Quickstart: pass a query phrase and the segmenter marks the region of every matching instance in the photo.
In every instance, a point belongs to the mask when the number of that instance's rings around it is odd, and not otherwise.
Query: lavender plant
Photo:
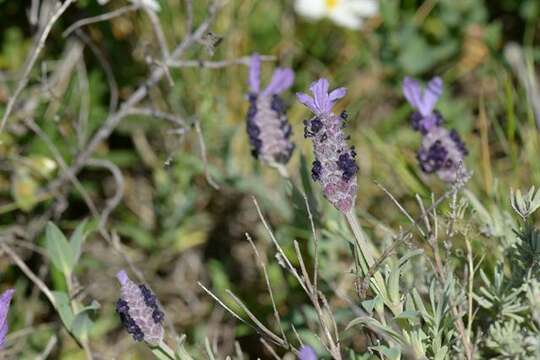
[[[407,100],[415,110],[411,117],[411,124],[414,130],[419,131],[423,137],[420,149],[418,150],[417,157],[422,171],[429,174],[436,173],[444,182],[454,182],[465,173],[463,161],[468,152],[467,148],[457,132],[454,130],[448,130],[443,127],[443,119],[442,114],[435,109],[435,105],[442,94],[443,88],[443,83],[441,78],[437,77],[431,79],[423,90],[417,81],[408,77],[403,80],[403,92]]]
[[[291,141],[292,129],[287,117],[285,103],[279,95],[292,86],[294,79],[294,72],[288,68],[276,68],[270,82],[266,88],[262,91],[260,84],[261,60],[259,54],[254,54],[251,58],[249,69],[249,100],[250,104],[246,118],[247,130],[253,156],[270,165],[282,171],[289,160],[295,147]]]
[[[304,121],[305,129],[304,136],[312,140],[315,157],[312,168],[312,178],[321,184],[324,196],[340,211],[345,214],[352,210],[355,202],[357,190],[357,177],[358,167],[355,161],[356,151],[345,142],[347,138],[343,131],[348,114],[344,112],[338,116],[332,110],[334,103],[345,96],[347,92],[345,88],[339,88],[329,92],[329,83],[327,79],[321,78],[310,86],[313,97],[303,93],[297,93],[298,100],[312,111],[315,115],[312,119]]]

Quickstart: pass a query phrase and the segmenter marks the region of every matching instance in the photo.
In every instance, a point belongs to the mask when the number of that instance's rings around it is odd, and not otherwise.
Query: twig
[[[122,15],[129,12],[138,10],[141,7],[139,3],[134,5],[127,5],[107,13],[99,15],[92,17],[85,18],[77,21],[68,27],[62,34],[64,38],[68,36],[73,32],[81,27],[100,22],[110,20],[114,18]]]
[[[234,65],[244,65],[249,66],[251,58],[249,57],[244,57],[240,58],[227,60],[216,61],[194,60],[182,60],[170,61],[166,64],[170,67],[175,68],[196,67],[203,68],[215,69],[227,67]],[[276,60],[276,56],[267,55],[263,55],[260,57],[262,61],[272,62]]]
[[[105,168],[111,172],[115,181],[116,185],[116,191],[114,195],[107,201],[107,205],[101,212],[101,217],[99,223],[99,227],[102,228],[102,231],[106,232],[106,225],[109,217],[112,212],[119,204],[122,200],[125,188],[125,183],[120,169],[115,164],[108,160],[102,159],[90,159],[87,165],[101,167]]]
[[[54,333],[51,337],[42,353],[35,359],[38,360],[46,360],[49,356],[58,341],[58,339],[56,335]]]
[[[91,102],[89,88],[89,83],[86,65],[82,58],[76,65],[77,71],[77,76],[79,88],[79,91],[81,95],[80,108],[76,129],[79,148],[83,147],[86,141],[88,125],[88,121],[90,112],[90,104]]]
[[[313,216],[310,207],[308,198],[306,194],[302,193],[307,211],[313,237],[314,247],[314,252],[313,287],[315,293],[319,292],[318,291],[318,286],[319,256],[319,239],[315,227]]]
[[[379,268],[385,260],[393,254],[399,244],[405,242],[413,236],[409,233],[404,234],[402,233],[397,237],[396,237],[390,246],[388,246],[369,269],[367,274],[362,281],[362,282],[358,289],[360,299],[365,299],[366,293],[369,286],[369,282],[371,278]]]
[[[265,335],[274,343],[277,345],[287,348],[288,344],[286,340],[282,339],[265,326],[249,309],[231,290],[225,288],[225,291],[233,300],[238,306],[242,308],[242,309],[250,319],[258,328],[262,330]]]
[[[65,162],[60,152],[56,146],[49,137],[33,120],[28,118],[25,122],[29,128],[37,134],[45,143],[51,153],[63,171],[67,173],[68,178],[79,192],[83,198],[93,216],[97,218],[99,215],[97,208],[90,196],[84,188],[83,186],[74,174],[69,173],[69,167]]]
[[[265,327],[265,329],[270,333],[267,333],[263,330],[245,320],[233,310],[228,306],[217,296],[213,293],[201,283],[197,282],[198,285],[210,296],[222,307],[237,319],[247,326],[251,328],[257,333],[262,336],[268,336],[273,339],[277,339],[277,343],[279,344],[281,339]],[[228,294],[233,294],[228,290],[227,290]],[[233,296],[233,300],[238,298],[234,297]],[[246,306],[242,304],[244,307]]]
[[[270,352],[274,359],[278,360],[282,360],[281,359],[277,354],[273,348],[262,338],[260,338],[261,343],[263,344],[266,349]]]
[[[203,162],[204,170],[207,181],[215,190],[219,190],[220,188],[218,184],[213,180],[209,171],[209,167],[204,139],[201,128],[199,118],[195,118],[194,122],[194,126],[198,137],[199,144],[201,157]]]
[[[166,120],[170,122],[176,126],[180,128],[187,128],[188,126],[185,120],[181,117],[177,115],[160,111],[152,108],[145,108],[135,107],[128,110],[127,113],[129,115],[141,115],[158,118]]]
[[[56,310],[57,308],[57,304],[53,294],[44,282],[36,275],[32,271],[16,253],[6,244],[5,239],[2,239],[0,246],[11,258],[23,273],[40,289],[47,298]]]
[[[148,7],[144,7],[144,10],[150,20],[153,30],[153,31],[156,36],[161,53],[163,62],[167,62],[170,58],[170,54],[169,49],[167,45],[165,36],[162,28],[158,18],[155,12]]]
[[[119,93],[116,79],[113,70],[106,57],[103,53],[94,43],[86,33],[77,28],[76,33],[80,40],[89,47],[105,72],[105,74],[109,88],[110,93],[109,110],[109,114],[111,114],[115,111],[118,104]]]
[[[29,12],[29,22],[32,26],[36,26],[38,23],[39,4],[39,0],[32,0],[31,5]]]
[[[15,91],[8,101],[4,114],[0,123],[0,133],[2,132],[8,119],[19,96],[28,83],[30,74],[31,71],[45,44],[47,38],[53,26],[60,17],[75,0],[66,0],[51,17],[39,37],[35,46],[26,60],[24,69]]]
[[[86,148],[79,153],[71,166],[70,170],[74,174],[79,172],[103,140],[107,139],[122,120],[129,112],[129,109],[137,106],[148,94],[149,90],[160,81],[166,72],[162,67],[156,67],[145,82],[123,103],[118,111],[110,114],[104,123],[94,135],[87,145]],[[195,32],[185,37],[183,41],[178,45],[171,55],[171,59],[177,59],[181,57],[187,49],[197,42],[207,31],[213,21],[220,7],[220,1],[216,0],[210,7],[208,17],[199,26]],[[54,189],[63,185],[66,180],[66,176],[62,176],[49,184],[49,189]]]
[[[375,183],[394,203],[398,208],[409,220],[418,229],[422,236],[425,236],[423,229],[419,226],[415,220],[409,213],[397,200],[383,185],[376,181],[375,182]]]
[[[280,317],[274,297],[272,289],[264,260],[261,257],[252,239],[247,232],[245,235],[253,250],[256,256],[258,262],[263,272],[265,279],[266,284],[268,291],[272,304],[275,320],[280,330],[281,336],[284,341],[287,341],[284,330],[282,326]]]

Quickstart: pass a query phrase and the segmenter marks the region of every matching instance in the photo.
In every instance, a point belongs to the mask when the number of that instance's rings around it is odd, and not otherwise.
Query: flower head
[[[276,69],[270,82],[266,88],[261,91],[260,86],[260,75],[261,61],[259,55],[254,54],[251,59],[249,71],[249,82],[250,92],[249,96],[250,106],[247,115],[247,130],[252,150],[253,156],[269,164],[286,164],[290,158],[294,149],[294,145],[290,140],[292,129],[288,121],[285,105],[279,94],[291,87],[294,79],[294,74],[292,70],[287,68],[280,68]]]
[[[444,129],[442,115],[434,108],[443,91],[443,83],[441,78],[435,77],[429,81],[423,90],[417,81],[408,77],[403,80],[403,93],[407,100],[413,107],[416,111],[411,115],[411,121],[413,128],[421,133],[423,137],[421,147],[417,154],[417,158],[420,164],[421,169],[426,173],[436,173],[443,181],[450,182],[457,181],[459,176],[467,173],[463,164],[464,158],[468,153],[465,145],[456,131]]]
[[[8,330],[8,326],[7,317],[11,300],[15,289],[9,289],[5,291],[0,296],[0,349],[3,347]]]
[[[363,19],[369,17],[376,15],[378,12],[378,2],[375,0],[295,0],[295,10],[301,15],[311,19],[316,20],[327,17],[337,24],[341,26],[353,29],[357,29],[361,27],[363,23]]]
[[[440,113],[435,110],[435,106],[443,91],[443,83],[441,78],[437,77],[434,78],[429,81],[423,90],[417,80],[406,77],[403,82],[403,92],[407,100],[416,111],[411,115],[411,122],[414,129],[424,134],[433,127],[440,126],[442,123],[442,117]]]
[[[143,284],[138,285],[129,279],[124,270],[117,273],[117,278],[121,285],[121,295],[116,304],[116,310],[120,317],[124,327],[133,337],[135,341],[141,341],[143,340],[152,346],[158,345],[161,341],[163,337],[163,332],[162,322],[164,318],[164,313],[160,310],[155,296],[148,287]]]
[[[463,161],[468,152],[464,143],[461,139],[458,133],[454,130],[449,131],[442,127],[435,127],[425,134],[423,138],[421,147],[417,154],[422,170],[427,173],[436,173],[444,181],[453,183],[460,172],[460,167],[463,167]]]
[[[298,359],[301,360],[317,360],[317,357],[315,352],[313,348],[309,346],[302,346],[298,354]]]
[[[354,204],[356,196],[357,186],[356,175],[358,171],[358,167],[355,161],[356,155],[354,148],[350,148],[346,142],[347,138],[343,132],[347,117],[346,111],[339,116],[332,112],[332,108],[335,102],[346,95],[346,88],[339,88],[329,92],[329,81],[323,78],[313,83],[310,87],[313,97],[303,93],[297,93],[297,99],[311,110],[316,115],[311,119],[305,121],[305,137],[312,139],[315,156],[312,169],[312,178],[321,184],[325,197],[339,210],[344,213],[348,212]]]

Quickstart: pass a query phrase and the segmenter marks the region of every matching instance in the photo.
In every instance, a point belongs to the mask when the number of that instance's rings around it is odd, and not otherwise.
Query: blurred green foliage
[[[399,284],[394,300],[403,308],[403,314],[392,314],[388,324],[375,324],[373,318],[354,320],[355,312],[337,295],[330,300],[342,325],[355,321],[345,333],[343,343],[351,348],[351,359],[376,358],[365,353],[368,339],[360,325],[374,326],[406,342],[414,335],[427,358],[451,358],[461,350],[448,311],[448,299],[466,297],[466,240],[472,244],[475,264],[475,347],[484,358],[532,358],[538,353],[539,281],[524,265],[538,260],[538,237],[534,215],[523,225],[512,212],[509,190],[540,184],[539,139],[529,97],[502,55],[504,46],[512,41],[522,45],[531,74],[540,62],[540,7],[538,1],[488,0],[380,0],[380,14],[358,31],[341,29],[328,20],[312,22],[295,15],[292,1],[230,0],[219,14],[211,31],[224,38],[211,56],[201,44],[189,50],[185,59],[218,60],[239,58],[255,52],[277,56],[277,64],[292,66],[296,73],[295,85],[286,96],[297,149],[289,166],[294,186],[251,158],[245,130],[247,68],[241,64],[221,69],[191,68],[171,69],[169,78],[150,90],[145,106],[178,115],[191,124],[197,118],[205,141],[210,175],[220,186],[219,191],[208,184],[195,130],[179,136],[166,121],[143,115],[129,115],[105,143],[101,144],[93,157],[114,163],[124,175],[123,199],[108,219],[108,228],[118,237],[120,250],[140,269],[160,300],[176,332],[187,334],[188,350],[203,355],[205,337],[215,338],[223,354],[233,354],[235,338],[250,358],[269,358],[255,332],[220,309],[197,285],[197,281],[210,284],[217,296],[227,298],[225,290],[232,289],[259,318],[275,327],[272,304],[245,233],[249,233],[268,262],[268,274],[283,324],[293,325],[302,339],[325,354],[313,330],[317,316],[298,283],[274,260],[274,250],[258,218],[251,197],[259,201],[287,255],[295,260],[293,240],[298,240],[309,266],[313,266],[314,250],[302,192],[306,192],[320,236],[321,291],[332,293],[336,284],[345,292],[354,293],[348,233],[342,217],[322,199],[319,188],[310,181],[311,148],[302,136],[306,111],[293,97],[321,75],[330,78],[333,87],[346,86],[350,93],[336,108],[350,112],[350,134],[358,150],[360,171],[357,210],[366,233],[381,250],[387,247],[398,229],[409,226],[406,218],[374,181],[384,185],[415,218],[420,215],[416,193],[428,204],[432,193],[442,195],[446,185],[420,171],[415,159],[420,138],[409,126],[410,109],[401,95],[400,84],[405,75],[426,80],[437,74],[445,79],[445,92],[438,106],[449,126],[458,130],[471,150],[466,164],[475,172],[462,197],[469,209],[450,245],[443,249],[456,275],[443,288],[435,288],[427,244],[416,241],[413,246],[428,253],[400,263],[397,259],[411,253],[404,245],[385,269]],[[55,333],[59,338],[49,358],[68,359],[85,358],[77,342],[87,336],[94,351],[105,358],[146,359],[150,352],[123,332],[113,308],[119,291],[113,275],[127,264],[103,237],[81,191],[70,184],[54,195],[44,190],[64,170],[58,156],[69,165],[108,116],[115,82],[120,102],[128,98],[156,65],[147,61],[160,56],[148,17],[141,10],[82,28],[92,45],[73,35],[65,39],[61,33],[76,21],[121,7],[126,1],[112,1],[103,7],[93,0],[77,1],[53,29],[28,86],[0,138],[0,208],[2,232],[17,234],[11,243],[28,265],[55,291],[58,310],[4,254],[0,259],[3,286],[17,288],[9,318],[11,333],[5,355],[22,360],[37,357]],[[0,0],[0,115],[12,93],[36,32],[27,18],[28,2]],[[118,189],[108,169],[88,165],[79,175],[80,184],[101,213]],[[170,47],[185,38],[186,13],[183,1],[165,0],[158,15]],[[78,262],[66,243],[78,242],[83,227],[91,229]],[[372,353],[395,359],[401,352],[382,340]],[[208,1],[193,1],[196,23],[205,18]],[[380,297],[353,304],[368,313],[376,312]],[[28,118],[40,126],[47,139],[30,130]],[[446,202],[438,210],[445,221],[451,210]],[[263,74],[267,80],[274,65],[264,63]],[[64,61],[81,51],[79,59],[71,64]],[[46,88],[50,78],[60,79],[53,88]],[[510,318],[492,325],[491,318]],[[225,304],[242,313],[233,301]],[[84,324],[73,325],[80,314]],[[46,228],[46,219],[57,223]],[[504,262],[512,254],[516,262]]]

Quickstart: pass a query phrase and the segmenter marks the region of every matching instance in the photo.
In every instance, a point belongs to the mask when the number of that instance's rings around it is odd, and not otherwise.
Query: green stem
[[[345,216],[353,233],[355,242],[355,252],[359,255],[357,256],[364,276],[368,275],[371,267],[375,266],[375,261],[371,252],[371,248],[360,226],[356,215],[353,208],[349,212],[345,213]],[[385,282],[381,274],[376,270],[371,280],[370,278],[370,283],[371,287],[376,294],[381,295],[383,299],[386,299],[386,294],[387,292]]]
[[[283,178],[290,181],[290,176],[288,170],[283,164],[277,163],[273,163],[269,165],[276,169],[282,178]]]
[[[156,358],[160,360],[176,360],[175,354],[173,350],[167,345],[162,341],[157,346],[153,347],[151,347],[151,349]]]
[[[347,220],[352,231],[354,236],[355,242],[362,257],[364,261],[368,267],[374,266],[375,262],[370,250],[369,245],[359,224],[355,213],[353,208],[345,214]]]

